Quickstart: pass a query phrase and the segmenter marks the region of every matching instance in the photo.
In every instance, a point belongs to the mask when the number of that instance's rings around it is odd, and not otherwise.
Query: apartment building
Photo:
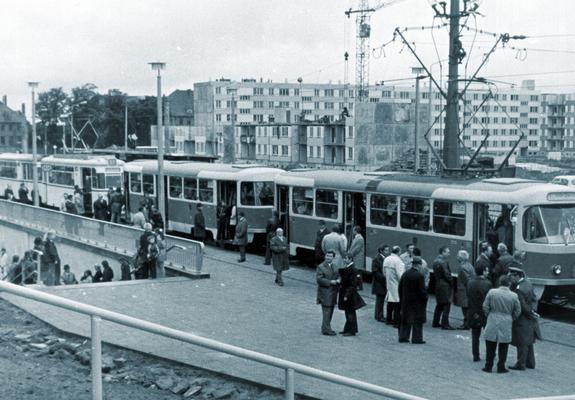
[[[357,166],[381,165],[395,160],[413,144],[415,88],[406,86],[375,85],[369,88],[369,105],[354,111],[354,89],[344,84],[281,83],[251,79],[237,81],[219,80],[194,84],[194,107],[195,125],[204,127],[225,140],[224,127],[231,125],[235,115],[234,149],[236,159],[261,160],[271,159],[279,163],[322,165]],[[515,147],[514,156],[539,156],[546,148],[542,140],[542,124],[544,117],[541,94],[535,87],[535,81],[525,81],[518,87],[503,86],[499,88],[477,84],[468,88],[460,106],[461,140],[465,147],[461,154],[468,157],[482,145],[482,155],[492,156],[499,162]],[[426,133],[429,141],[440,155],[443,142],[445,100],[439,91],[422,82],[419,103],[419,113],[424,116],[419,125],[420,146],[424,150],[427,146],[423,138]],[[346,139],[336,145],[326,142],[325,135],[318,138],[317,133],[336,129]],[[368,132],[349,141],[350,127],[352,133]],[[392,108],[375,107],[378,103],[398,105]],[[431,127],[429,121],[437,121]],[[342,118],[347,114],[352,118]]]
[[[541,137],[542,145],[548,158],[556,160],[575,158],[575,94],[544,94],[542,102],[543,114],[541,127],[542,131]]]

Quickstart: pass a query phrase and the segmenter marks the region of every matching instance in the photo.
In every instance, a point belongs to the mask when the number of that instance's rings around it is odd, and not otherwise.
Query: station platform
[[[505,374],[487,374],[481,371],[484,362],[472,362],[470,331],[447,331],[430,328],[430,321],[424,327],[425,345],[399,344],[396,330],[373,319],[374,298],[370,293],[370,285],[365,285],[362,295],[368,304],[358,312],[359,334],[355,337],[320,335],[321,309],[316,303],[315,270],[295,267],[285,273],[285,287],[274,285],[274,275],[271,267],[262,265],[263,257],[248,255],[248,261],[240,265],[236,263],[237,253],[207,247],[203,267],[212,275],[210,280],[191,280],[180,277],[151,281],[139,281],[43,288],[47,292],[242,347],[430,399],[502,399],[575,394],[575,325],[543,320],[541,325],[546,341],[536,343],[537,369]],[[103,326],[103,340],[124,347],[276,387],[283,387],[284,371],[105,322]],[[4,298],[61,330],[89,337],[90,324],[87,317],[2,293]],[[365,399],[380,398],[362,392],[296,374],[296,392],[323,399]],[[338,332],[344,325],[344,312],[335,311],[332,327]],[[461,325],[461,309],[452,306],[452,326]],[[508,366],[515,362],[515,349],[510,347]],[[428,307],[428,321],[435,304],[431,297]],[[482,358],[486,355],[482,344]]]

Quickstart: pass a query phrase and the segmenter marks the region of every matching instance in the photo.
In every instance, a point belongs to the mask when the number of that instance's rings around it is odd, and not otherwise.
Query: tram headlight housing
[[[552,273],[557,276],[561,274],[562,270],[562,269],[561,265],[557,264],[556,264],[551,267],[551,269]]]

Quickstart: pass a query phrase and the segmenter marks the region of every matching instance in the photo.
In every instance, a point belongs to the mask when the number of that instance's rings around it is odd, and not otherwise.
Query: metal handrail
[[[394,399],[403,400],[427,400],[424,398],[321,370],[304,365],[203,337],[111,311],[64,298],[51,294],[5,282],[0,282],[0,290],[5,292],[87,315],[91,316],[91,343],[92,355],[91,359],[92,389],[92,400],[102,400],[101,347],[101,321],[105,320],[129,327],[166,337],[264,364],[285,370],[285,400],[294,400],[295,392],[295,372],[308,376]]]

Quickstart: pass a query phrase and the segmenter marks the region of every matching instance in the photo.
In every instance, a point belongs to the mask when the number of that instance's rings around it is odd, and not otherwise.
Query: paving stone
[[[168,390],[174,386],[174,379],[168,376],[162,376],[155,380],[155,382],[156,386],[162,390]]]
[[[195,386],[191,386],[183,395],[184,398],[188,398],[194,396],[202,391],[202,387],[198,385],[193,385]]]
[[[214,391],[212,394],[215,399],[225,399],[229,398],[236,392],[236,388],[222,388]]]
[[[48,345],[44,343],[30,343],[29,346],[35,349],[41,350],[48,349]]]
[[[175,394],[183,394],[188,390],[189,386],[189,384],[183,381],[180,381],[174,385],[171,389],[171,391]]]

